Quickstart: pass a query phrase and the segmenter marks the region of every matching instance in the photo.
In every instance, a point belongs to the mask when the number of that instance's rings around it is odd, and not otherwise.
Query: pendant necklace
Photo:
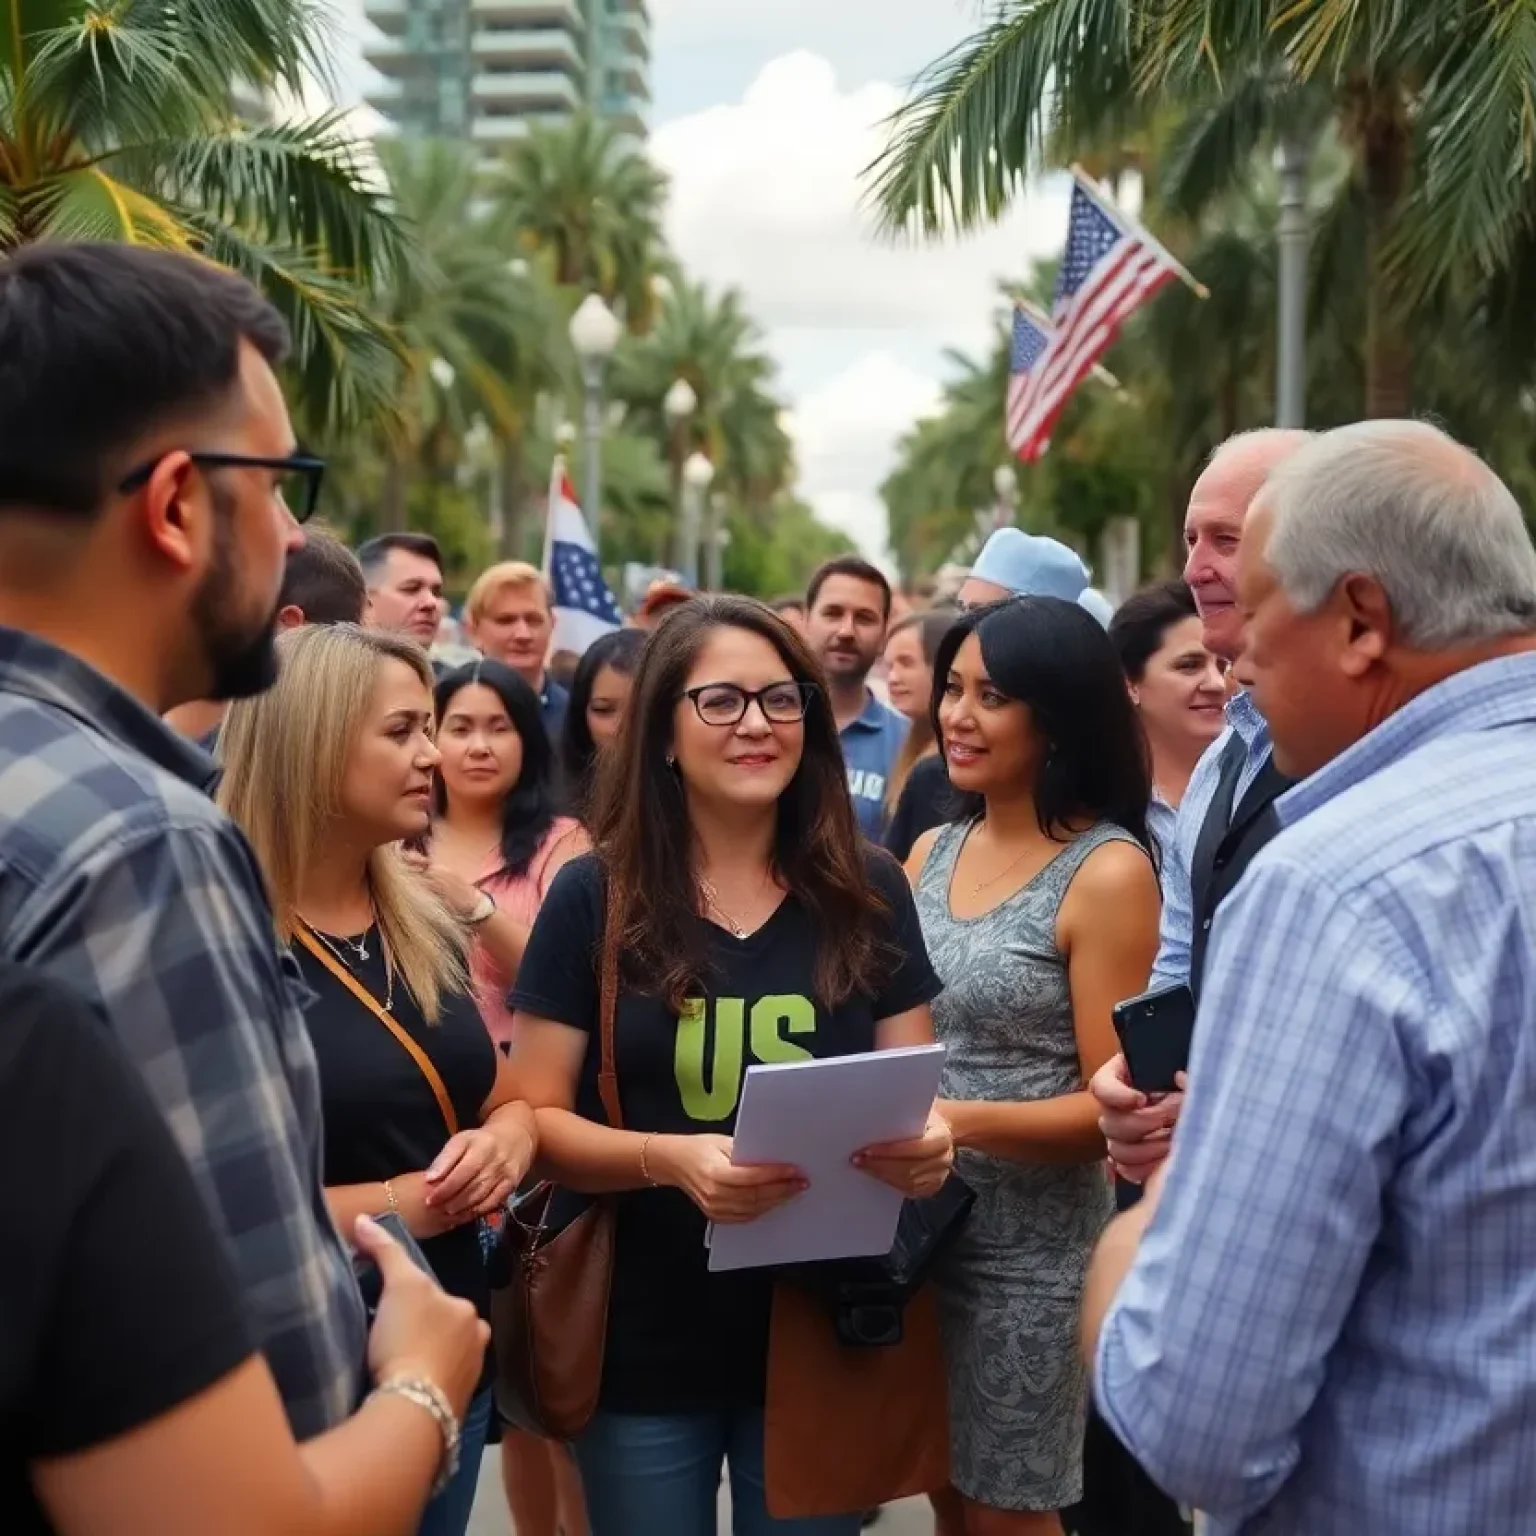
[[[358,964],[368,958],[369,952],[366,947],[367,933],[372,931],[372,924],[359,941],[339,936],[333,937],[322,932],[306,920],[301,919],[314,937],[350,972],[355,971]],[[382,1006],[385,1012],[392,1012],[395,977],[395,970],[385,951],[386,993]],[[351,951],[355,958],[350,960],[339,944]]]
[[[736,919],[723,908],[719,902],[716,887],[707,879],[698,877],[698,886],[707,910],[712,911],[718,918],[722,919],[725,927],[737,940],[744,940],[750,936],[749,931]]]

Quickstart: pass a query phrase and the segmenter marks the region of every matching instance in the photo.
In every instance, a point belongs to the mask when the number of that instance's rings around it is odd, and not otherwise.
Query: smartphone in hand
[[[1145,1093],[1165,1093],[1177,1090],[1177,1076],[1188,1068],[1196,1008],[1189,986],[1182,984],[1147,992],[1114,1005],[1112,1019],[1133,1086]]]
[[[398,1212],[391,1211],[374,1215],[370,1218],[402,1247],[416,1266],[435,1279],[435,1272]],[[372,1257],[355,1250],[352,1255],[353,1269],[370,1321],[377,1308],[382,1292],[382,1276]]]

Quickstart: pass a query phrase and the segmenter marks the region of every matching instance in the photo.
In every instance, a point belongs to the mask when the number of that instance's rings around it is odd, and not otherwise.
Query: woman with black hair
[[[762,604],[723,596],[681,604],[649,639],[639,665],[629,723],[600,782],[591,825],[595,852],[563,870],[537,920],[514,990],[519,1075],[547,1132],[543,1169],[568,1189],[616,1195],[615,1247],[598,1411],[575,1444],[594,1536],[688,1536],[715,1531],[720,1468],[729,1465],[736,1536],[857,1536],[862,1516],[775,1520],[767,1509],[764,1413],[773,1276],[768,1270],[709,1271],[708,1223],[754,1221],[804,1187],[797,1168],[734,1165],[731,1137],[747,1068],[927,1043],[932,1037],[929,1005],[938,989],[899,868],[858,836],[838,733],[819,667],[803,640]],[[937,1192],[953,1155],[947,1126],[935,1115],[920,1139],[862,1153],[861,1170],[910,1196]],[[616,1066],[624,1129],[609,1125],[598,1090],[600,987],[597,961],[609,945],[617,955]],[[857,1455],[858,1426],[850,1427],[849,1455]]]
[[[954,786],[963,798],[962,819],[922,836],[908,862],[926,943],[946,990],[934,1005],[935,1035],[947,1048],[940,1108],[953,1127],[958,1171],[976,1191],[977,1205],[937,1276],[950,1385],[952,1490],[935,1501],[944,1535],[1059,1536],[1058,1511],[1079,1499],[1087,1378],[1076,1337],[1079,1303],[1089,1254],[1113,1207],[1097,1110],[1085,1084],[1117,1050],[1110,1008],[1144,988],[1158,946],[1159,896],[1146,822],[1150,785],[1145,746],[1114,650],[1094,619],[1074,603],[1032,596],[996,604],[962,616],[941,644],[935,663],[934,726]]]
[[[491,1036],[504,1051],[510,1049],[514,1027],[505,999],[514,981],[538,910],[558,870],[588,846],[577,821],[556,813],[555,760],[538,695],[515,670],[484,657],[443,676],[434,689],[440,760],[434,790],[436,808],[426,870],[442,897],[469,921],[484,913],[487,900],[494,904],[488,916],[480,916],[468,959],[478,1007]],[[504,1483],[515,1527],[521,1536],[581,1536],[585,1529],[579,1483],[567,1450],[509,1428],[501,1436]]]
[[[495,909],[478,917],[470,968],[477,1000],[491,1037],[505,1050],[511,1041],[511,1016],[504,1004],[541,901],[558,870],[587,845],[576,821],[556,813],[554,758],[537,694],[514,670],[494,660],[483,658],[444,675],[434,689],[440,762],[435,783],[435,809],[427,871],[442,898],[468,919],[484,913],[488,897]]]
[[[1152,760],[1153,790],[1149,821],[1161,849],[1169,846],[1180,800],[1201,756],[1224,729],[1227,692],[1223,665],[1206,647],[1192,592],[1180,578],[1146,586],[1126,600],[1112,617],[1108,633],[1119,657],[1147,738]]]
[[[593,641],[575,669],[561,742],[561,773],[564,805],[572,816],[584,820],[591,801],[593,781],[600,754],[615,742],[626,718],[636,668],[647,637],[644,631],[622,628]]]

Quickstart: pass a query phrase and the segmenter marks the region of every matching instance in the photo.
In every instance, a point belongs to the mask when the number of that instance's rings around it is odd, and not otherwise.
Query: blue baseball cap
[[[1114,607],[1106,596],[1096,589],[1089,587],[1080,594],[1077,600],[1079,605],[1083,608],[1107,630],[1114,615]]]
[[[992,532],[969,573],[972,578],[992,583],[1018,595],[1054,597],[1076,603],[1088,586],[1089,573],[1080,557],[1066,545],[1048,537],[1028,534],[1018,528],[1006,527]]]

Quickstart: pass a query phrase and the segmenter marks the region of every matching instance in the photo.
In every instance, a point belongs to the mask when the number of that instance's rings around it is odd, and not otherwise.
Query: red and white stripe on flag
[[[1075,388],[1113,341],[1125,319],[1178,274],[1177,267],[1155,242],[1078,182],[1074,186],[1067,244],[1058,281],[1052,333],[1034,366],[1009,378],[1005,437],[1018,459],[1033,463],[1044,450],[1055,422]]]

